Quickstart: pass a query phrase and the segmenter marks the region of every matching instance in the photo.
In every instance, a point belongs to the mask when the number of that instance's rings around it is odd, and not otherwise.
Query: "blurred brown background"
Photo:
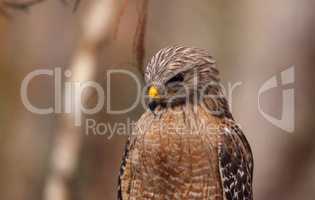
[[[274,1],[242,0],[238,1],[226,0],[162,0],[156,1],[150,0],[148,6],[147,24],[145,39],[145,61],[160,48],[175,44],[207,48],[217,60],[224,84],[241,81],[242,85],[233,92],[233,114],[242,127],[252,147],[255,161],[254,192],[255,199],[313,200],[315,195],[315,165],[314,106],[315,94],[314,90],[315,22],[315,2],[311,0],[282,0]],[[74,14],[71,8],[57,1],[51,0],[33,6],[28,13],[12,10],[13,18],[0,17],[0,89],[0,200],[35,200],[48,199],[59,200],[68,199],[83,200],[116,199],[116,184],[120,161],[127,136],[117,135],[110,139],[105,135],[88,135],[84,132],[85,127],[76,128],[70,116],[65,114],[45,115],[36,115],[26,110],[20,99],[20,85],[26,75],[36,69],[52,69],[56,67],[75,70],[76,60],[80,60],[80,49],[85,48],[85,23],[105,23],[102,17],[96,17],[90,22],[89,13],[94,12],[96,1],[104,2],[104,13],[117,9],[114,2],[123,5],[125,1],[102,0],[82,1]],[[90,74],[86,79],[96,81],[106,87],[106,70],[111,69],[128,69],[141,78],[141,74],[135,65],[134,38],[143,0],[130,0],[125,8],[121,11],[121,17],[117,36],[98,41],[91,53],[96,63],[93,68],[86,68],[83,74]],[[264,119],[258,111],[257,100],[258,90],[266,80],[293,65],[295,66],[295,82],[292,86],[295,91],[295,129],[293,133],[283,131]],[[118,76],[111,81],[111,100],[113,109],[125,108],[134,101],[136,88],[132,86],[132,80],[123,76]],[[39,107],[46,107],[54,103],[54,80],[45,78],[35,78],[29,86],[29,97],[33,104]],[[281,89],[277,88],[263,97],[262,106],[266,112],[280,118],[282,110]],[[123,115],[110,115],[104,111],[87,117],[106,123],[125,122],[127,117],[137,121],[143,110],[140,104],[135,110]],[[60,154],[67,153],[68,146],[74,155],[74,164],[69,173],[64,174],[55,169],[53,155],[61,159],[55,148],[66,146]],[[49,186],[56,188],[66,187],[66,197],[62,196],[63,192],[47,190]],[[86,103],[93,105],[95,101],[95,94],[90,94]],[[65,186],[57,185],[65,180]]]

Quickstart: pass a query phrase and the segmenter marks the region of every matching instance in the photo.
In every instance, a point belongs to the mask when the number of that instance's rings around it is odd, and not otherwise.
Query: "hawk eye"
[[[170,79],[168,80],[166,84],[177,82],[181,82],[184,81],[184,74],[183,73],[179,73],[177,74]]]

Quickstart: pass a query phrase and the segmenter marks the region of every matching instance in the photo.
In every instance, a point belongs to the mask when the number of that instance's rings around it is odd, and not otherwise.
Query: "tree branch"
[[[109,45],[113,38],[113,35],[119,24],[119,14],[124,6],[117,0],[92,0],[90,8],[82,24],[82,34],[78,50],[74,57],[71,69],[72,74],[71,78],[71,82],[82,83],[89,80],[92,80],[96,72],[97,57],[98,49],[105,44]],[[74,125],[75,114],[82,113],[76,107],[72,114],[61,121],[57,133],[55,143],[52,150],[51,171],[47,179],[44,192],[44,200],[66,200],[70,199],[70,188],[68,184],[72,179],[77,166],[79,154],[81,149],[82,141],[82,133],[80,132],[80,128],[75,128]],[[82,99],[82,103],[86,102],[90,95],[85,95]],[[81,104],[80,99],[76,99],[72,103],[75,105]],[[72,95],[66,94],[64,95],[70,97]]]

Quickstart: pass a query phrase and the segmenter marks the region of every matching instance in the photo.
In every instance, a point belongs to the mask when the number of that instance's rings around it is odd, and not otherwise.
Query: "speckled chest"
[[[139,129],[134,136],[134,143],[133,150],[130,154],[130,159],[135,178],[139,188],[143,193],[149,197],[155,194],[160,194],[167,195],[162,198],[175,198],[176,196],[181,199],[220,199],[222,193],[218,163],[218,144],[220,141],[220,119],[211,117],[199,110],[195,112],[190,110],[176,110],[174,111],[166,112],[159,116],[155,116],[151,114],[146,114],[139,120],[138,125]]]

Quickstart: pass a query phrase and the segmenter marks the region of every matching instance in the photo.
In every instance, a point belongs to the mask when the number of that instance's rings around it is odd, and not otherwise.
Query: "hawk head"
[[[219,85],[219,73],[215,65],[215,61],[205,49],[179,46],[173,46],[162,49],[156,53],[146,67],[145,71],[146,89],[148,99],[147,104],[150,110],[153,111],[159,106],[162,108],[190,102],[195,102],[203,98],[203,95],[216,95],[220,92]]]

